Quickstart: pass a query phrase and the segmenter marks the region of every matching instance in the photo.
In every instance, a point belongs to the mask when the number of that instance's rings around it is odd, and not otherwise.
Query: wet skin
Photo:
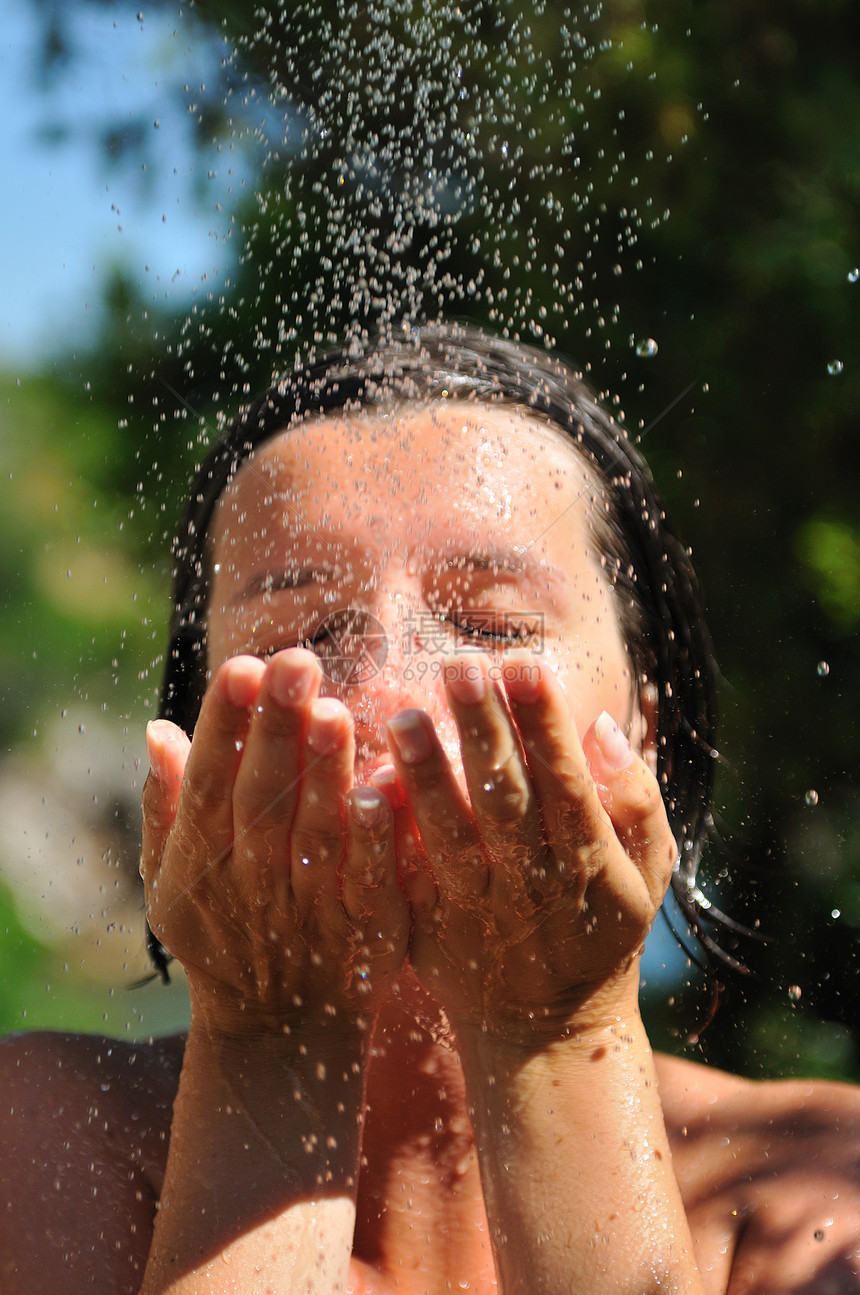
[[[592,540],[601,494],[569,444],[524,412],[454,404],[309,424],[268,444],[223,496],[213,530],[214,593],[208,631],[212,681],[193,743],[163,722],[151,730],[144,861],[151,921],[187,970],[193,1011],[165,1185],[164,1145],[182,1055],[169,1047],[128,1050],[59,1041],[19,1041],[3,1055],[9,1092],[27,1069],[81,1115],[99,1104],[95,1149],[77,1155],[81,1188],[96,1165],[104,1182],[98,1204],[107,1289],[136,1290],[150,1245],[154,1199],[166,1201],[144,1291],[251,1290],[262,1267],[278,1290],[349,1288],[432,1292],[451,1289],[502,1290],[649,1289],[656,1274],[688,1291],[857,1290],[858,1112],[855,1092],[834,1085],[756,1085],[665,1058],[654,1069],[636,1006],[639,949],[670,878],[674,848],[647,758],[652,748],[649,693],[630,677],[614,597]],[[331,682],[311,653],[298,649],[330,612],[350,606],[374,615],[389,640],[387,668],[355,687]],[[19,1272],[28,1205],[1,1245]],[[32,1218],[52,1199],[47,1172],[32,1176]],[[492,654],[442,655],[477,639]],[[685,1209],[701,1274],[691,1265]],[[524,652],[523,629],[541,637]],[[320,1131],[334,1146],[306,1145]],[[82,1226],[66,1213],[64,1236]]]

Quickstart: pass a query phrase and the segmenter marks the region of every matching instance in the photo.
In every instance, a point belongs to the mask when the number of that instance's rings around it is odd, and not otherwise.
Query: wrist
[[[635,976],[626,975],[594,987],[585,987],[576,995],[570,995],[565,1003],[549,1008],[500,1013],[487,1013],[479,1019],[472,1015],[448,1016],[460,1047],[488,1054],[495,1052],[525,1061],[530,1057],[553,1053],[559,1049],[565,1054],[588,1051],[590,1042],[595,1048],[604,1045],[607,1037],[623,1033],[628,1025],[637,1032],[642,1030],[638,999],[638,966]]]
[[[313,1084],[325,1083],[327,1077],[338,1075],[342,1083],[350,1087],[363,1084],[372,1031],[363,1025],[341,1023],[335,1028],[320,1028],[317,1024],[302,1023],[276,1030],[257,1027],[239,1031],[192,1016],[185,1053],[186,1064],[192,1062],[229,1077],[232,1082],[255,1088],[271,1086],[277,1088],[285,1074],[294,1075],[304,1083]]]
[[[367,1035],[308,1037],[300,1041],[295,1035],[228,1036],[192,1023],[186,1047],[176,1111],[181,1111],[186,1128],[195,1128],[203,1142],[243,1148],[248,1162],[282,1174],[285,1182],[301,1183],[315,1190],[325,1184],[340,1185],[348,1194],[355,1191],[357,1160],[363,1126],[367,1047]]]
[[[191,985],[191,1022],[190,1033],[201,1039],[209,1039],[212,1045],[225,1048],[264,1048],[267,1042],[275,1052],[285,1049],[300,1053],[302,1049],[345,1050],[366,1049],[376,1018],[371,1014],[355,1014],[323,1004],[307,1005],[297,998],[288,1012],[278,1007],[266,1007],[229,994],[221,996],[199,991]]]

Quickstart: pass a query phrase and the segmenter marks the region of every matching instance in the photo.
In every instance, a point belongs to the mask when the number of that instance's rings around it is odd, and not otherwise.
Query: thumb
[[[158,867],[168,835],[175,819],[183,775],[191,745],[185,733],[170,721],[161,719],[149,722],[146,731],[146,740],[150,771],[144,786],[142,802],[143,818],[143,837],[141,859],[141,874],[151,878]]]

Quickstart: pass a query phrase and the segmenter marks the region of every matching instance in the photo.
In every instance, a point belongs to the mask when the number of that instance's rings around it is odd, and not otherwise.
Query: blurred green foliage
[[[362,177],[342,139],[332,138],[312,151],[277,146],[285,109],[271,87],[287,84],[291,109],[312,121],[325,93],[328,113],[350,120],[350,95],[385,64],[372,43],[380,28],[415,51],[414,81],[387,99],[380,133],[409,140],[419,85],[432,112],[440,58],[461,58],[469,104],[460,135],[439,140],[433,164],[460,178],[463,207],[443,269],[450,312],[495,327],[514,314],[528,336],[551,334],[561,351],[588,363],[598,388],[618,395],[700,568],[723,677],[724,733],[710,884],[720,903],[768,938],[729,941],[751,975],[722,972],[722,1008],[696,1043],[709,1000],[696,974],[670,1001],[648,996],[654,1039],[746,1073],[813,1073],[857,1078],[860,1071],[860,819],[855,780],[860,757],[860,536],[857,501],[860,490],[860,284],[850,272],[860,263],[860,51],[857,8],[848,0],[714,0],[660,5],[628,0],[578,7],[588,78],[568,85],[553,6],[531,5],[531,36],[517,46],[509,0],[485,0],[467,10],[469,29],[433,29],[434,2],[421,7],[433,39],[422,38],[409,0],[349,9],[352,39],[338,44],[336,4],[287,5],[267,13],[237,0],[202,0],[185,21],[216,53],[207,85],[186,94],[179,68],[165,74],[165,90],[187,104],[202,148],[239,138],[259,151],[258,193],[235,200],[227,284],[190,310],[144,302],[119,269],[104,287],[109,321],[94,351],[2,392],[2,437],[17,483],[0,514],[0,681],[6,742],[26,735],[34,690],[56,701],[67,689],[129,707],[161,646],[167,544],[201,425],[266,384],[313,337],[314,301],[297,306],[334,237],[328,186],[335,171],[343,177],[346,219],[367,220]],[[399,282],[434,260],[440,230],[418,218],[400,242],[397,205],[377,203],[374,245],[391,247],[389,272]],[[373,293],[349,267],[325,308],[331,334],[374,320]],[[60,8],[32,0],[45,17],[46,65],[72,66]],[[305,39],[329,75],[307,80],[288,53]],[[143,134],[122,133],[110,152],[118,167],[146,147]],[[552,263],[568,258],[574,291],[563,300],[552,291]],[[560,250],[553,202],[570,213],[571,239]],[[515,222],[503,219],[514,174],[523,199]],[[630,340],[649,336],[659,344],[652,358],[639,359]],[[432,315],[437,299],[424,283],[417,298]],[[27,945],[21,966],[39,966],[39,951]],[[631,176],[644,201],[630,212]],[[19,983],[3,977],[3,993],[14,1000]]]

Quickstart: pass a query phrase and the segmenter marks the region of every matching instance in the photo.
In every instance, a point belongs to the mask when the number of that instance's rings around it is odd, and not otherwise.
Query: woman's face
[[[592,543],[590,519],[603,505],[601,490],[572,444],[559,432],[519,408],[441,401],[433,404],[315,420],[271,440],[242,468],[219,502],[212,529],[214,574],[208,636],[210,672],[239,652],[263,655],[314,639],[326,677],[325,691],[340,697],[355,714],[358,781],[386,759],[385,723],[400,707],[417,706],[429,712],[449,755],[459,769],[458,744],[441,677],[442,655],[456,646],[477,647],[494,654],[525,643],[551,663],[567,693],[581,733],[605,708],[639,745],[642,735],[636,693],[619,629],[615,599]]]

